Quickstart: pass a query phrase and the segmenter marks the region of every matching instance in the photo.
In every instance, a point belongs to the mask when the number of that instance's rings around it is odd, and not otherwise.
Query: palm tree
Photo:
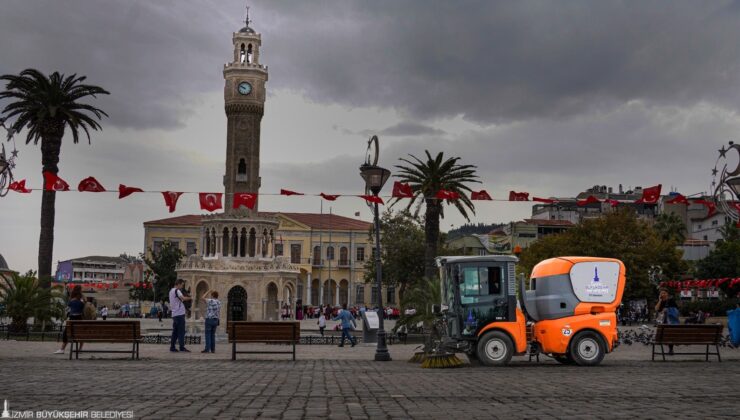
[[[0,80],[7,81],[6,90],[0,93],[0,99],[9,98],[14,101],[6,106],[2,112],[5,118],[17,118],[11,127],[17,132],[24,128],[28,128],[26,143],[41,141],[43,171],[57,174],[60,150],[65,129],[69,125],[74,144],[78,143],[80,130],[84,131],[90,143],[89,128],[96,130],[102,129],[97,120],[108,115],[101,110],[88,104],[77,102],[82,98],[110,93],[98,86],[82,84],[86,77],[73,74],[68,76],[55,72],[47,76],[34,69],[25,69],[18,75],[2,75]],[[48,280],[51,275],[53,251],[55,211],[55,191],[43,191],[42,199],[41,222],[38,257],[38,276],[43,281]]]
[[[10,329],[13,333],[26,331],[28,319],[33,317],[35,322],[45,322],[54,317],[59,318],[63,312],[63,299],[61,293],[55,289],[47,289],[40,287],[39,282],[36,278],[29,276],[20,276],[14,273],[12,277],[6,281],[0,281],[0,302],[4,307],[4,314],[11,319]]]
[[[653,226],[663,240],[668,241],[672,241],[679,245],[683,244],[686,238],[686,225],[680,217],[673,213],[662,213],[656,217],[655,223]]]
[[[407,211],[419,199],[415,213],[418,216],[421,205],[425,204],[425,247],[424,272],[426,277],[430,278],[436,276],[435,258],[438,251],[440,230],[439,226],[440,218],[444,217],[443,201],[434,197],[440,189],[458,193],[460,198],[456,200],[449,200],[465,218],[469,222],[468,210],[475,215],[474,206],[465,192],[471,192],[466,183],[479,183],[475,165],[462,165],[458,163],[459,157],[445,159],[441,151],[434,159],[429,152],[425,150],[427,160],[423,161],[412,154],[409,159],[399,158],[409,166],[395,165],[399,172],[396,176],[400,181],[409,184],[414,194],[407,206]]]

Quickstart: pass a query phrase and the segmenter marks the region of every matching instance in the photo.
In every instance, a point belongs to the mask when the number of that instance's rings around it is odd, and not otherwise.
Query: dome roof
[[[9,269],[9,268],[6,261],[2,255],[1,253],[0,255],[0,271],[4,271],[2,270],[8,271]]]
[[[245,33],[252,34],[256,34],[256,33],[253,29],[248,26],[246,26],[239,30],[239,33]]]

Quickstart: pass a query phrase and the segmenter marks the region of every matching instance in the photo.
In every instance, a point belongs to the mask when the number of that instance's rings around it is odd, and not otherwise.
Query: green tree
[[[723,278],[727,277],[732,278],[740,277],[740,240],[724,241],[717,241],[715,248],[703,259],[697,262],[696,277],[700,279],[706,279]]]
[[[442,151],[435,157],[425,150],[426,162],[410,154],[410,159],[400,158],[406,165],[395,165],[399,172],[396,176],[400,181],[409,184],[414,194],[408,201],[406,209],[409,210],[418,200],[415,215],[419,213],[421,205],[425,206],[424,226],[425,244],[424,267],[424,274],[427,278],[436,276],[435,258],[438,256],[440,229],[440,218],[444,218],[444,201],[434,198],[438,191],[443,190],[451,191],[460,194],[460,199],[448,201],[469,221],[468,211],[475,215],[474,206],[467,194],[472,191],[466,184],[479,182],[475,165],[459,165],[459,157],[445,159]],[[391,204],[397,203],[400,199]]]
[[[154,275],[154,280],[156,296],[156,301],[166,300],[169,290],[173,287],[177,277],[176,269],[178,264],[185,255],[183,251],[169,241],[164,241],[158,252],[155,253],[150,247],[149,250],[153,259],[149,259],[145,254],[139,254]]]
[[[83,98],[110,93],[98,86],[82,84],[87,77],[74,74],[68,76],[55,72],[48,76],[34,69],[26,69],[15,75],[2,75],[0,80],[7,81],[6,90],[0,93],[0,98],[13,100],[2,111],[5,118],[16,118],[10,127],[17,132],[27,127],[26,143],[41,141],[41,146],[43,171],[57,174],[60,151],[65,130],[68,126],[72,134],[74,144],[78,143],[80,131],[84,131],[90,141],[89,129],[98,130],[102,128],[97,121],[107,114],[101,110],[88,104],[79,102]],[[55,191],[42,191],[41,223],[38,256],[38,270],[39,278],[44,281],[51,277],[53,250],[55,210]]]
[[[685,241],[687,232],[685,223],[683,221],[679,216],[673,213],[662,213],[656,217],[655,223],[653,227],[664,241],[671,241],[680,246]]]
[[[638,219],[635,213],[629,210],[621,210],[600,218],[586,221],[562,233],[545,237],[527,247],[520,256],[519,269],[528,275],[536,264],[543,260],[559,256],[585,256],[617,258],[625,264],[627,281],[624,299],[643,298],[654,298],[658,295],[655,285],[650,281],[649,274],[652,267],[660,267],[665,278],[673,278],[686,271],[687,266],[681,259],[682,253],[676,246],[676,242],[664,240],[648,223]]]
[[[422,277],[424,273],[424,232],[420,224],[409,212],[405,211],[394,214],[390,211],[386,211],[381,217],[381,229],[383,233],[381,237],[381,260],[384,285],[399,286],[399,296],[403,296],[408,286],[415,280]],[[369,258],[365,264],[365,281],[374,283],[376,270],[374,258]],[[374,238],[373,228],[369,234]]]
[[[145,281],[133,286],[129,290],[129,299],[136,301],[154,301],[154,290],[153,285],[150,281]]]
[[[42,288],[35,277],[27,276],[20,276],[14,273],[11,278],[4,282],[0,280],[0,302],[3,306],[5,315],[11,318],[10,332],[21,332],[26,331],[29,318],[33,317],[36,323],[46,322],[54,318],[61,318],[64,312],[63,296],[57,288]]]
[[[401,317],[397,323],[395,329],[401,326],[405,326],[408,328],[414,327],[421,322],[426,330],[430,328],[436,317],[432,310],[432,304],[441,304],[441,293],[440,280],[437,275],[432,277],[421,277],[413,283],[406,293],[401,299]],[[413,310],[411,315],[406,315],[406,310]]]

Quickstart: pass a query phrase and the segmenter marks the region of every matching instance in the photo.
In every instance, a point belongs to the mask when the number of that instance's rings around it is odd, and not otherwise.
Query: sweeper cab
[[[467,257],[438,257],[437,262],[440,270],[442,303],[433,308],[443,320],[442,348],[455,352],[465,352],[487,366],[507,365],[513,355],[525,355],[529,350],[549,355],[560,363],[590,366],[599,364],[607,353],[612,351],[617,342],[617,326],[616,311],[621,301],[625,283],[625,267],[621,261],[614,259],[587,257],[560,257],[542,261],[533,268],[528,289],[522,277],[519,295],[517,299],[516,268],[517,258],[513,256],[492,255]]]

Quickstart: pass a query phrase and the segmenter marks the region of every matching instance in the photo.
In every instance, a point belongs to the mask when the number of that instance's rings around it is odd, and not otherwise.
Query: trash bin
[[[377,344],[377,333],[379,326],[379,322],[378,313],[374,311],[362,311],[363,329],[363,343],[368,344]]]

